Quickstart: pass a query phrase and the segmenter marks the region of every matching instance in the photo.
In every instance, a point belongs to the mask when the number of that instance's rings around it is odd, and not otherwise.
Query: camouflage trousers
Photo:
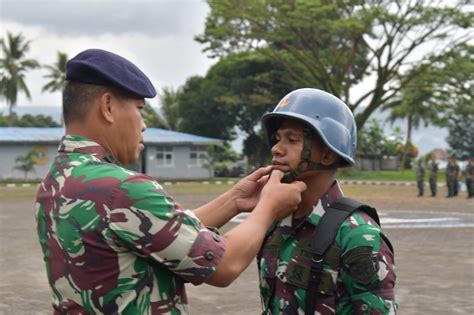
[[[429,180],[429,184],[431,192],[432,197],[433,196],[436,196],[437,190],[437,180],[433,178],[430,178]]]
[[[466,186],[468,194],[468,197],[474,197],[474,181],[471,179],[466,179]]]
[[[422,196],[424,193],[424,181],[422,181],[418,180],[417,182],[418,192],[418,196]]]

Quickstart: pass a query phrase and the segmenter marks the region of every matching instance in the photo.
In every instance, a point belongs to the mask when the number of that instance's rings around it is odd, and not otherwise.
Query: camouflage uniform
[[[356,212],[340,226],[335,242],[325,255],[321,282],[316,299],[316,314],[394,314],[398,309],[394,296],[395,270],[393,254],[383,239],[381,230],[369,216],[361,212]],[[290,217],[281,221],[265,242],[260,253],[259,266],[260,290],[263,310],[262,314],[304,314],[306,302],[306,289],[309,278],[309,269],[311,265],[310,242],[315,228],[329,205],[343,196],[337,182],[320,200],[311,214],[298,222]]]
[[[458,164],[455,162],[449,162],[446,168],[446,176],[448,191],[448,197],[450,197],[457,196],[458,192],[458,187],[459,183],[458,178],[460,169]]]
[[[429,182],[431,193],[432,196],[436,196],[437,190],[437,178],[438,166],[436,162],[434,161],[432,161],[430,165],[430,167],[429,172],[430,170],[429,177]]]
[[[466,165],[465,173],[466,179],[466,186],[468,194],[468,198],[470,198],[474,197],[474,164],[470,162]]]
[[[225,249],[224,241],[216,234],[203,226],[190,210],[184,210],[167,195],[159,184],[152,177],[130,171],[115,164],[104,148],[94,142],[82,137],[66,135],[61,142],[58,155],[38,190],[36,204],[37,230],[43,253],[53,297],[54,313],[89,314],[101,313],[114,314],[188,314],[188,309],[184,283],[189,281],[195,284],[203,283],[215,270]]]
[[[420,163],[417,167],[417,182],[418,192],[418,196],[423,196],[424,192],[424,180],[425,170],[424,166]]]

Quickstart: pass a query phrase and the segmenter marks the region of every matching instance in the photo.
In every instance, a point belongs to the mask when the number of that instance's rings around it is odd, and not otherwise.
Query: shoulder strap
[[[268,237],[273,233],[277,226],[277,224],[276,223],[272,223],[272,224],[267,231],[264,238],[260,249],[256,257],[257,263],[257,267],[260,268],[260,263],[262,255],[262,250],[265,243]]]
[[[315,304],[315,296],[321,280],[322,266],[323,258],[325,253],[334,242],[336,236],[342,222],[356,210],[360,210],[365,212],[380,225],[380,222],[376,210],[369,206],[349,198],[341,198],[330,205],[322,217],[318,225],[312,238],[311,247],[312,245],[312,263],[309,284],[308,284],[305,315],[314,314]]]

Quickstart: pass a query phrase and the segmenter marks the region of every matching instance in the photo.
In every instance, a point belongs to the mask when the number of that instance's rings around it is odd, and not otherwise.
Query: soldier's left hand
[[[252,173],[239,181],[232,189],[234,194],[234,200],[236,207],[239,212],[243,212],[250,211],[255,207],[258,202],[260,195],[261,190],[268,180],[271,170],[271,166],[267,166],[256,170]]]

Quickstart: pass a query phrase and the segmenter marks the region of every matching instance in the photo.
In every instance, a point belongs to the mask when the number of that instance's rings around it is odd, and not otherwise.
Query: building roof
[[[37,128],[15,127],[0,127],[0,144],[5,143],[58,143],[65,134],[64,128]],[[213,138],[205,137],[179,132],[156,128],[149,128],[144,131],[143,137],[145,144],[162,144],[201,145],[223,145],[223,140]]]

